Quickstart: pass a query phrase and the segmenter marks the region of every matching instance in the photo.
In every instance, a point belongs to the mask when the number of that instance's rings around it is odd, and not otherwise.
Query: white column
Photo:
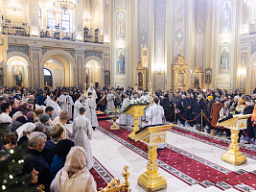
[[[83,41],[83,26],[84,28],[83,23],[83,1],[81,0],[80,1],[76,1],[77,3],[76,2],[75,15],[75,24],[76,40],[79,41]]]
[[[39,8],[38,0],[29,0],[29,14],[30,22],[29,20],[30,26],[30,36],[33,37],[39,37]]]

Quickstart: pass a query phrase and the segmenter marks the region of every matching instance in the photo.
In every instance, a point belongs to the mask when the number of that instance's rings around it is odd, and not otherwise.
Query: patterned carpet
[[[225,150],[227,149],[230,143],[230,140],[228,140],[216,137],[213,137],[204,133],[199,132],[195,130],[189,128],[185,128],[179,127],[174,126],[170,131],[177,134],[191,138],[214,146]],[[240,151],[247,157],[256,160],[256,149],[250,147],[250,145],[248,145],[240,144]]]
[[[98,192],[101,188],[105,188],[109,182],[113,179],[113,176],[107,171],[105,167],[102,166],[104,165],[101,165],[99,161],[94,157],[94,165],[92,169],[91,168],[90,172],[93,176],[97,184],[97,188]]]
[[[170,145],[166,145],[165,149],[159,150],[158,155],[158,160],[157,160],[159,167],[160,167],[176,177],[191,185],[199,184],[205,187],[213,186],[213,185],[218,187],[221,189],[228,189],[233,187],[241,191],[253,190],[253,188],[256,188],[256,172],[247,172],[243,170],[240,170],[236,172],[231,171],[209,161],[197,156]],[[133,151],[138,154],[147,159],[147,146],[140,142],[134,142],[129,140],[128,137],[130,130],[126,128],[121,127],[120,131],[113,131],[109,130],[112,123],[105,121],[99,122],[100,127],[97,129],[99,130]]]

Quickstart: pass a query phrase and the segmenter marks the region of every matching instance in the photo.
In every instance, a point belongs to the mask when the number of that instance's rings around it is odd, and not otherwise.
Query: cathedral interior
[[[47,85],[54,87],[82,86],[91,82],[97,87],[129,87],[140,86],[146,89],[158,89],[165,90],[181,88],[186,89],[199,87],[205,90],[209,88],[232,90],[239,88],[249,94],[256,86],[254,77],[256,72],[256,44],[255,40],[256,28],[256,2],[252,0],[169,0],[138,0],[134,1],[124,0],[78,0],[66,7],[48,0],[3,0],[0,2],[1,8],[1,83],[6,86],[13,86],[17,85],[27,87],[38,88]],[[18,72],[22,77],[22,81],[16,83],[15,76]]]
[[[170,90],[174,92],[178,90],[199,89],[204,91],[220,89],[232,92],[238,90],[245,95],[251,95],[256,87],[256,0],[0,0],[0,88],[7,87],[23,87],[37,90],[48,86],[54,89],[61,87],[73,87],[88,88],[91,82],[95,89],[100,88],[135,88],[139,90],[157,91]],[[139,116],[143,116],[143,108],[141,115],[136,115],[140,110],[130,112],[134,117],[134,126],[123,126],[119,132],[110,131],[113,121],[99,121],[99,126],[93,133],[91,144],[94,161],[93,176],[101,175],[97,181],[98,186],[105,187],[115,177],[121,178],[124,188],[130,185],[130,189],[135,192],[150,191],[156,191],[155,187],[147,188],[142,184],[148,176],[138,179],[139,175],[148,168],[148,172],[155,173],[154,177],[158,177],[158,183],[164,176],[166,184],[162,184],[160,189],[164,192],[183,192],[254,191],[256,187],[256,155],[255,146],[251,148],[246,145],[240,145],[240,149],[248,159],[239,161],[239,166],[221,160],[221,155],[228,147],[230,141],[186,129],[174,127],[163,136],[155,135],[145,138],[146,134],[157,133],[153,131],[133,133],[132,140],[127,138],[133,128],[138,126]],[[232,131],[232,139],[230,147],[238,154],[239,148],[237,143],[238,132]],[[164,150],[158,150],[158,158],[156,152],[157,146],[146,147],[147,143],[162,143],[164,139],[166,143]],[[244,127],[244,117],[237,117],[236,121],[241,124],[232,124],[231,129]],[[174,108],[175,122],[180,114]],[[169,129],[159,127],[158,132]],[[139,144],[132,141],[142,140]],[[205,118],[202,112],[200,118]],[[161,176],[157,175],[157,169]]]

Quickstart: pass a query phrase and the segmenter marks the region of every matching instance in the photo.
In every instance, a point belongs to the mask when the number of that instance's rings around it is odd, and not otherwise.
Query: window
[[[42,11],[42,9],[39,5],[39,25],[41,29],[43,25]]]
[[[50,70],[46,68],[44,68],[44,76],[52,76],[52,75]]]
[[[51,11],[48,10],[47,15],[47,26],[51,27],[48,29],[52,30],[55,30],[56,20],[55,13]]]
[[[62,9],[61,12],[61,22],[62,30],[65,32],[70,32],[70,14],[68,10],[69,9]]]

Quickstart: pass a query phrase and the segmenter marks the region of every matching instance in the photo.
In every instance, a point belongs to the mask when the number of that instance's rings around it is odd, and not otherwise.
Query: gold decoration
[[[116,178],[112,179],[110,183],[108,184],[106,188],[100,190],[100,192],[129,192],[130,190],[129,188],[130,184],[128,180],[128,178],[130,175],[130,173],[128,171],[128,166],[125,166],[124,169],[123,176],[125,180],[124,181],[122,185],[120,181],[118,178]]]
[[[137,82],[138,90],[142,90],[142,89],[146,90],[147,88],[147,76],[148,68],[143,66],[141,60],[138,64],[137,71]]]
[[[144,109],[148,106],[144,105],[140,105],[142,106],[133,106],[127,111],[124,113],[127,114],[132,115],[134,118],[134,126],[133,131],[129,136],[128,135],[129,139],[134,140],[135,134],[138,130],[139,132],[139,117],[144,115]]]
[[[231,163],[235,165],[239,165],[247,162],[247,161],[246,157],[239,151],[238,139],[239,139],[238,133],[239,135],[240,130],[248,128],[247,127],[247,119],[251,117],[251,114],[247,115],[237,115],[230,119],[221,123],[217,124],[217,126],[221,126],[227,128],[229,128],[231,132],[231,143],[229,146],[229,150],[224,153],[221,158],[224,161]]]
[[[151,192],[156,191],[162,189],[166,189],[167,187],[167,182],[165,178],[158,172],[158,166],[156,161],[157,159],[157,150],[158,146],[156,145],[154,146],[148,146],[148,156],[149,160],[147,166],[147,171],[140,175],[137,181],[139,185],[143,188],[148,192]]]
[[[145,142],[148,143],[150,142],[150,137],[148,137],[142,140]]]
[[[115,117],[112,118],[114,122],[112,126],[111,125],[110,130],[120,130],[120,128],[117,124],[116,122],[117,118]]]
[[[238,138],[239,138],[238,133],[239,135],[240,130],[237,130],[231,129],[231,144],[229,146],[229,150],[224,153],[221,158],[222,160],[233,164],[236,165],[236,166],[247,162],[247,160],[245,156],[239,151]]]
[[[158,135],[152,139],[152,143],[155,144],[157,144],[165,142],[165,134],[161,135]]]
[[[176,59],[174,64],[172,64],[173,72],[173,90],[176,91],[180,88],[181,89],[186,89],[186,77],[188,65],[185,60],[185,57],[181,55],[179,55]]]
[[[157,157],[157,152],[158,144],[163,143],[164,143],[166,138],[165,135],[168,130],[172,127],[173,127],[173,123],[169,125],[159,126],[154,127],[150,127],[146,129],[135,135],[135,138],[134,138],[136,142],[140,140],[144,141],[149,139],[148,146],[148,158],[147,171],[140,175],[137,181],[140,186],[144,188],[147,192],[151,192],[156,191],[162,189],[166,189],[167,187],[167,183],[165,178],[158,172]],[[151,138],[153,137],[154,139]],[[156,143],[153,142],[155,141]]]

